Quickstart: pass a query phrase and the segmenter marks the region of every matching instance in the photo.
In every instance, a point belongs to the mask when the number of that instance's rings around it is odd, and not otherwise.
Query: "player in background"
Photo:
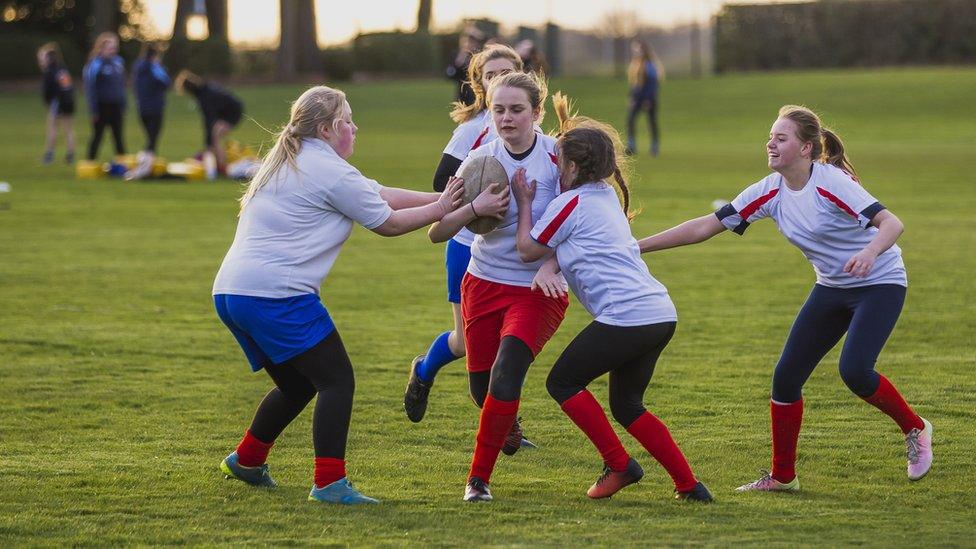
[[[529,366],[562,322],[568,303],[567,296],[552,297],[532,288],[533,280],[544,260],[527,263],[521,262],[516,246],[517,209],[511,202],[498,227],[486,234],[477,236],[472,247],[472,256],[462,283],[461,304],[471,394],[476,403],[483,403],[473,457],[463,500],[468,501],[487,501],[492,499],[488,484],[499,452],[514,453],[521,440],[521,428],[515,428],[522,386]],[[545,81],[535,73],[513,72],[493,79],[487,93],[489,111],[499,139],[472,151],[468,159],[490,155],[502,164],[510,178],[523,169],[527,178],[537,181],[536,195],[531,205],[534,220],[539,218],[559,192],[554,139],[536,130],[543,117],[547,88]],[[428,234],[435,242],[449,239],[480,213],[467,208],[460,208],[432,226]]]
[[[110,127],[114,140],[115,150],[118,155],[125,154],[123,135],[123,123],[126,100],[126,81],[124,61],[118,54],[119,48],[119,38],[114,32],[103,32],[96,39],[89,55],[89,59],[83,70],[85,92],[93,129],[88,151],[88,160],[94,160],[98,153],[103,133],[106,125]]]
[[[309,500],[343,504],[377,503],[355,490],[346,478],[345,454],[354,390],[353,369],[336,327],[319,298],[320,283],[328,274],[355,222],[385,237],[414,231],[440,218],[460,204],[463,188],[457,181],[439,194],[384,187],[363,175],[347,161],[353,151],[357,128],[344,92],[319,85],[306,91],[292,104],[291,115],[241,200],[240,218],[235,237],[216,277],[212,291],[217,313],[241,346],[254,372],[264,368],[275,384],[260,403],[249,428],[234,452],[222,461],[221,470],[228,476],[256,486],[275,487],[265,462],[272,445],[286,426],[316,397],[312,426],[315,453],[314,481]]]
[[[660,141],[658,122],[658,95],[660,83],[664,78],[664,66],[646,40],[634,39],[631,45],[631,60],[628,70],[628,81],[630,85],[630,102],[627,121],[627,154],[636,154],[636,138],[635,121],[641,110],[647,109],[649,128],[651,139],[651,154],[656,157],[659,153]]]
[[[454,103],[451,117],[458,125],[444,150],[433,179],[433,189],[439,192],[445,188],[450,178],[456,174],[469,153],[495,140],[497,135],[487,110],[485,95],[489,82],[497,76],[522,69],[522,63],[518,54],[508,46],[498,44],[489,46],[473,56],[468,67],[468,77],[474,98],[470,106],[460,101]],[[454,237],[448,240],[445,251],[448,301],[452,304],[454,329],[437,335],[425,354],[413,359],[404,398],[404,408],[408,418],[414,422],[421,422],[426,411],[430,391],[439,368],[466,355],[465,351],[461,310],[461,281],[467,269],[471,254],[470,248],[475,236],[472,232],[462,227]],[[487,215],[487,205],[478,203],[474,205],[483,215]]]
[[[838,135],[823,126],[817,114],[804,107],[788,105],[781,108],[766,143],[768,166],[775,172],[747,188],[730,203],[713,213],[691,220],[639,241],[641,252],[661,250],[704,241],[726,229],[741,235],[755,221],[770,216],[786,239],[799,248],[814,267],[817,282],[797,316],[773,374],[770,409],[772,425],[772,471],[756,481],[739,487],[739,491],[797,491],[800,486],[795,470],[797,444],[803,412],[802,387],[821,359],[847,333],[840,359],[840,376],[851,391],[892,418],[904,433],[907,447],[908,478],[916,481],[927,473],[932,463],[932,424],[915,413],[889,379],[875,371],[876,361],[901,312],[907,289],[907,278],[901,251],[895,243],[903,230],[903,223],[861,186]]]
[[[172,82],[168,73],[161,63],[161,53],[158,43],[147,42],[143,45],[140,57],[136,61],[132,70],[137,103],[141,120],[147,136],[146,145],[143,151],[155,155],[158,137],[161,130],[165,106],[166,93]]]
[[[64,66],[57,42],[50,42],[39,48],[37,55],[39,66],[42,72],[42,97],[47,109],[45,149],[42,159],[43,164],[48,165],[54,161],[54,150],[59,129],[64,133],[66,142],[65,162],[69,164],[74,163],[75,136],[73,124],[75,107],[73,82],[70,74]]]
[[[204,122],[205,141],[206,151],[212,153],[216,161],[218,171],[223,173],[226,167],[226,154],[223,140],[240,121],[244,111],[244,106],[240,99],[224,88],[185,69],[177,77],[175,88],[179,93],[185,92],[190,94],[196,100]]]
[[[519,211],[517,245],[522,261],[535,261],[555,252],[558,265],[573,293],[595,319],[577,335],[557,360],[547,379],[547,391],[596,447],[604,461],[603,473],[586,493],[591,498],[606,498],[643,477],[643,469],[626,451],[598,402],[586,387],[597,378],[609,372],[609,403],[614,418],[665,468],[674,481],[676,498],[707,502],[713,501],[708,489],[698,481],[664,423],[644,408],[643,397],[660,355],[676,331],[677,313],[665,287],[649,273],[629,226],[629,189],[621,169],[624,148],[614,128],[586,117],[570,116],[568,101],[559,93],[552,100],[561,126],[558,142],[561,194],[550,203],[542,217],[533,224],[531,206],[536,187],[518,171],[512,189]],[[546,295],[561,295],[565,293],[553,267],[547,263],[537,277]],[[622,205],[613,185],[620,191]]]

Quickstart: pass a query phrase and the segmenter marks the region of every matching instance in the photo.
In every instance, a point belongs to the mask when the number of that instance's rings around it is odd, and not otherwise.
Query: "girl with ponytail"
[[[343,504],[378,503],[355,490],[346,478],[344,458],[354,389],[353,369],[336,327],[319,298],[319,285],[328,274],[355,222],[383,236],[394,236],[413,231],[439,219],[459,205],[463,189],[458,181],[452,182],[443,193],[424,193],[383,186],[364,176],[347,161],[353,151],[357,129],[344,93],[319,85],[307,90],[292,104],[291,115],[242,198],[236,235],[214,281],[213,296],[217,313],[243,349],[253,371],[264,369],[275,383],[260,404],[239,446],[219,465],[226,476],[257,486],[276,487],[265,462],[272,445],[292,420],[316,397],[312,436],[315,450],[314,481],[309,500]]]
[[[471,397],[482,410],[468,482],[463,499],[467,501],[487,501],[492,499],[488,484],[500,451],[513,455],[522,444],[523,435],[518,415],[522,385],[529,366],[560,325],[569,303],[566,296],[551,296],[534,288],[536,274],[544,260],[525,263],[520,260],[516,246],[517,211],[513,202],[508,204],[495,216],[501,220],[497,228],[475,238],[461,288],[461,307]],[[538,182],[536,195],[529,207],[537,219],[560,191],[554,139],[541,133],[537,127],[544,115],[544,102],[548,93],[546,81],[535,73],[510,72],[491,81],[486,95],[490,116],[499,138],[470,152],[468,159],[491,155],[501,164],[510,180],[517,174]],[[434,242],[448,240],[477,216],[488,215],[476,206],[454,211],[432,226],[428,234]]]
[[[802,106],[788,105],[781,107],[766,144],[768,165],[774,173],[745,189],[731,203],[715,211],[639,241],[642,253],[702,242],[727,229],[740,235],[754,222],[768,216],[775,221],[780,232],[811,261],[817,281],[794,322],[783,351],[774,370],[770,404],[772,424],[772,471],[755,481],[739,487],[739,491],[798,491],[800,486],[795,468],[798,437],[803,413],[802,387],[820,361],[847,333],[839,363],[841,378],[852,392],[893,419],[904,434],[907,448],[907,473],[910,480],[919,480],[932,465],[932,424],[918,415],[887,378],[875,370],[876,361],[900,314],[907,290],[907,275],[900,248],[894,243],[903,231],[903,223],[861,186],[839,135],[824,127],[816,113]]]
[[[623,150],[618,133],[609,125],[584,117],[571,115],[568,98],[558,93],[552,98],[561,129],[557,144],[561,194],[549,203],[542,217],[534,221],[531,209],[537,186],[518,173],[512,185],[518,209],[517,246],[522,261],[534,261],[555,253],[557,268],[564,273],[570,289],[595,320],[577,335],[556,361],[546,381],[549,394],[597,448],[603,460],[603,472],[586,493],[591,498],[606,498],[643,477],[643,469],[626,451],[598,402],[586,387],[597,378],[609,372],[610,408],[615,419],[667,470],[674,482],[677,499],[710,502],[712,497],[705,485],[698,481],[664,423],[644,408],[643,399],[657,360],[675,332],[677,315],[666,288],[650,274],[629,227],[629,190],[622,170]],[[555,272],[540,273],[541,288],[547,295],[560,296],[566,294],[561,284],[550,282]]]
[[[497,139],[497,134],[487,110],[486,91],[489,84],[495,77],[522,70],[522,60],[511,47],[495,43],[474,55],[468,66],[468,78],[474,99],[470,106],[460,101],[454,103],[450,116],[458,125],[444,150],[433,179],[433,188],[438,191],[443,190],[471,152]],[[471,257],[471,248],[475,234],[462,227],[447,243],[445,252],[447,295],[452,307],[454,323],[453,330],[443,332],[436,336],[425,354],[419,355],[412,360],[404,398],[404,409],[409,421],[420,422],[425,415],[430,391],[438,371],[447,364],[466,356],[461,309],[461,283]],[[475,201],[474,208],[483,215],[506,212],[508,205],[508,192],[497,194],[487,191]]]

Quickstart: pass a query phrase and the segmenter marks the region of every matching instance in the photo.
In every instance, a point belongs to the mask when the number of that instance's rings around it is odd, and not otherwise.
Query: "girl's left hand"
[[[464,179],[453,176],[449,178],[444,190],[437,202],[443,212],[442,217],[454,210],[461,205],[464,191]]]
[[[873,267],[877,256],[872,250],[865,248],[850,258],[845,265],[843,270],[856,278],[863,278],[867,276]]]
[[[524,168],[520,168],[514,173],[511,183],[512,191],[515,196],[517,204],[521,206],[524,204],[530,204],[534,199],[536,191],[536,181],[527,182]]]
[[[567,291],[565,283],[559,273],[548,267],[548,263],[544,263],[537,272],[532,281],[531,290],[541,290],[546,296],[555,298],[565,296]]]

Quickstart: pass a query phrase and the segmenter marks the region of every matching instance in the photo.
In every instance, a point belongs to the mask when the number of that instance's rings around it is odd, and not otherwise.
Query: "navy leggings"
[[[828,287],[816,284],[794,322],[782,354],[773,374],[772,387],[772,399],[778,402],[791,403],[801,399],[803,386],[817,365],[846,332],[847,336],[841,353],[839,365],[841,378],[850,390],[860,397],[868,397],[876,392],[880,377],[874,369],[876,361],[900,314],[906,296],[906,287],[893,284],[883,284],[844,289]]]

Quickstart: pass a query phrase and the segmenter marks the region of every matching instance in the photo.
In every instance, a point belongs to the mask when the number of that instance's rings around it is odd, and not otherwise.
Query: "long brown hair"
[[[630,212],[630,194],[626,175],[629,171],[623,144],[618,132],[609,124],[571,112],[572,108],[569,98],[560,92],[556,92],[552,101],[559,124],[558,144],[561,160],[575,162],[577,169],[576,177],[567,187],[571,189],[588,182],[599,181],[611,182],[616,185],[625,215],[631,221],[639,212]]]
[[[808,142],[812,143],[811,159],[835,166],[846,172],[857,181],[858,177],[853,165],[847,156],[844,145],[838,134],[822,124],[820,117],[808,107],[794,105],[785,105],[779,110],[778,117],[790,120],[796,124],[797,128],[796,136],[802,142]]]
[[[487,106],[486,91],[482,83],[484,66],[487,62],[497,59],[507,59],[511,61],[517,71],[523,71],[523,63],[521,58],[511,47],[501,44],[492,44],[473,56],[469,64],[467,81],[474,93],[475,100],[471,105],[467,105],[460,101],[452,103],[453,108],[450,114],[453,121],[460,124],[472,119]]]
[[[663,65],[651,46],[646,40],[639,38],[634,38],[632,43],[636,43],[641,51],[640,56],[632,56],[628,69],[628,82],[633,87],[639,87],[643,86],[646,78],[645,63],[650,62],[655,66],[659,80],[664,80],[665,74]]]

